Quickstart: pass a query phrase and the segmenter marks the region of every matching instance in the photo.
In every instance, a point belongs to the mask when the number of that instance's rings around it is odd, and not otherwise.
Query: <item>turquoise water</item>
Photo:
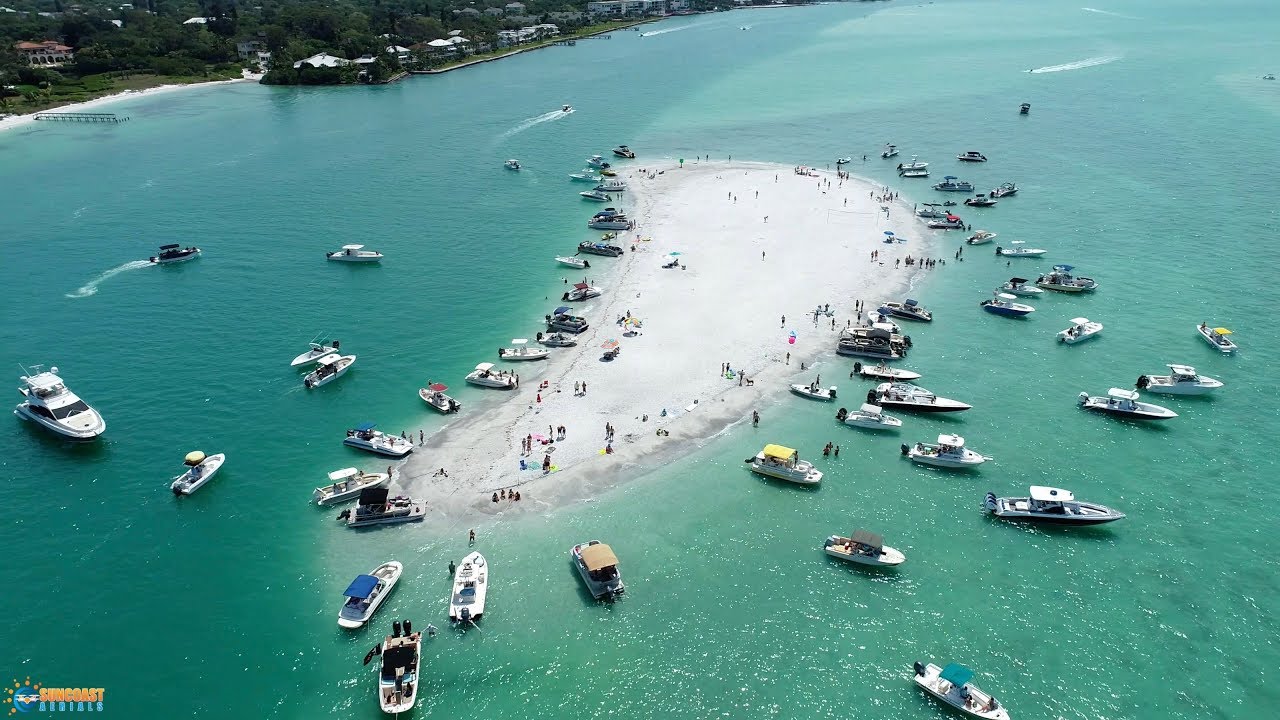
[[[1018,718],[1267,718],[1280,695],[1266,677],[1276,663],[1277,568],[1267,540],[1276,523],[1273,455],[1277,292],[1261,245],[1280,225],[1264,189],[1276,163],[1280,86],[1257,78],[1280,67],[1279,19],[1267,2],[1111,4],[1091,12],[1067,2],[840,5],[702,16],[649,27],[679,30],[642,38],[632,32],[388,87],[295,90],[236,85],[121,102],[132,122],[111,128],[37,126],[0,136],[0,213],[5,219],[0,358],[17,379],[17,363],[57,364],[71,386],[108,416],[109,433],[96,445],[68,446],[17,420],[0,424],[9,513],[0,537],[11,549],[9,621],[0,635],[9,675],[55,685],[106,687],[106,708],[125,717],[378,717],[364,654],[394,616],[444,626],[447,562],[464,554],[466,523],[351,533],[305,503],[328,469],[380,464],[340,447],[343,428],[370,419],[392,430],[440,427],[414,395],[427,377],[459,379],[495,342],[535,327],[561,275],[545,258],[590,235],[564,178],[586,156],[625,141],[647,157],[701,155],[822,166],[836,155],[872,156],[852,169],[924,202],[937,199],[925,182],[901,183],[874,154],[889,140],[945,171],[958,151],[977,147],[993,161],[954,172],[984,188],[1012,179],[1022,194],[967,219],[1051,252],[1008,268],[980,247],[935,272],[917,292],[939,320],[911,331],[923,386],[976,405],[958,418],[909,419],[901,442],[957,431],[997,461],[966,477],[908,467],[894,439],[872,438],[834,424],[829,407],[787,398],[679,463],[576,507],[477,525],[496,580],[481,632],[440,634],[424,652],[430,683],[418,715],[505,717],[942,717],[908,682],[912,660],[964,661]],[[1074,396],[1127,384],[1169,362],[1188,362],[1229,385],[1214,399],[1165,401],[1182,416],[1154,429],[1081,414]],[[1056,484],[1129,513],[1125,522],[1087,532],[1031,530],[988,520],[978,508],[986,490],[1010,495],[1032,483]],[[1026,323],[985,316],[976,306],[999,281],[1068,261],[1102,284],[1092,297],[1046,297]],[[811,457],[829,440],[843,447],[816,493],[757,481],[740,461],[769,441],[791,443]],[[408,572],[373,629],[343,634],[332,620],[350,577],[394,556]],[[613,607],[589,602],[565,557],[570,544],[595,536],[610,541],[621,556],[629,595]],[[337,336],[362,359],[341,383],[308,394],[284,364],[317,332]],[[821,538],[860,526],[878,531],[910,558],[899,573],[866,573],[823,557]],[[165,486],[189,448],[229,454],[227,469],[198,495],[175,502]],[[114,270],[170,241],[201,244],[206,256],[181,267]],[[396,258],[377,269],[324,263],[321,252],[361,241]],[[1055,346],[1051,335],[1082,313],[1107,325],[1103,337],[1072,349]],[[1201,319],[1236,330],[1240,356],[1220,358],[1192,332]],[[1115,61],[1056,72],[1023,72],[1115,57]],[[567,101],[575,114],[530,125]],[[518,177],[500,167],[507,156],[525,163]],[[960,238],[949,236],[937,254],[950,260]],[[842,381],[851,405],[865,388]],[[847,372],[832,355],[822,372]]]

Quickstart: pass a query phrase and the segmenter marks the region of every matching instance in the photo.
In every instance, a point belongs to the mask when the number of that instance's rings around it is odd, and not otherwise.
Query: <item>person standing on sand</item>
[[[789,365],[790,355],[790,354],[788,351],[786,354],[786,364]]]
[[[764,261],[766,256],[766,252],[764,251],[762,251],[762,261]]]
[[[768,219],[769,216],[765,215],[767,216],[764,216],[764,223],[767,223]]]
[[[753,427],[758,425],[759,419],[759,415],[758,411],[753,410],[752,415],[752,421]]]
[[[781,315],[781,327],[785,328],[785,315]]]

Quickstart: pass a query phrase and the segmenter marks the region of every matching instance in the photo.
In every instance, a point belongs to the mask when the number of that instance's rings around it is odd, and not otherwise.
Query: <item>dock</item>
[[[129,120],[128,116],[122,117],[112,113],[79,113],[71,112],[65,113],[41,112],[34,115],[34,119],[38,121],[88,122],[93,123],[120,123]]]

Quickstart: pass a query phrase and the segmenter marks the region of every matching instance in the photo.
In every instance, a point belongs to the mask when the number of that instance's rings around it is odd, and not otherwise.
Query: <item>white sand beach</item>
[[[798,176],[794,168],[750,163],[686,163],[682,170],[669,161],[647,169],[622,172],[630,187],[618,207],[639,223],[613,241],[628,250],[620,259],[590,256],[591,268],[579,272],[546,259],[556,295],[585,278],[604,289],[603,296],[574,306],[592,325],[572,348],[553,348],[547,361],[496,364],[521,374],[521,385],[491,406],[461,413],[409,457],[396,474],[398,485],[454,521],[479,513],[525,512],[581,500],[691,451],[732,424],[784,410],[770,404],[793,383],[807,383],[822,373],[824,385],[838,385],[848,393],[843,405],[857,406],[863,399],[847,378],[852,362],[834,355],[838,330],[853,320],[856,299],[875,309],[877,301],[902,298],[918,266],[895,268],[895,260],[930,253],[936,232],[927,230],[906,204],[877,202],[884,190],[857,179],[839,181],[834,172]],[[522,440],[530,434],[554,438],[558,426],[567,427],[566,439],[546,445],[535,439],[532,455],[522,455]],[[493,491],[518,487],[522,501],[492,503]],[[618,339],[622,352],[614,361],[602,361],[603,342]],[[619,320],[629,314],[642,322],[637,335],[626,337]],[[884,244],[886,229],[908,239],[906,243]],[[615,429],[611,454],[605,455],[607,422]],[[662,268],[673,251],[685,268]],[[834,317],[814,317],[815,307],[829,305]],[[554,470],[544,475],[540,465],[549,451]],[[583,222],[601,207],[583,204]],[[721,371],[725,362],[735,371],[732,380]],[[745,372],[752,385],[739,384],[738,371]],[[588,391],[575,393],[575,384],[584,382]],[[509,339],[494,338],[495,348]],[[563,303],[551,301],[545,312]]]

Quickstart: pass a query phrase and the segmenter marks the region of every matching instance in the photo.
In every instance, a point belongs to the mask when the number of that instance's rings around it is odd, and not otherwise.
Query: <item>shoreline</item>
[[[525,53],[556,46],[565,41],[585,39],[618,31],[628,30],[637,26],[660,21],[669,18],[648,18],[616,27],[601,30],[583,35],[576,35],[545,41],[540,44],[515,49],[495,56],[463,62],[443,68],[426,70],[412,70],[406,72],[410,75],[437,75],[518,55]]]

